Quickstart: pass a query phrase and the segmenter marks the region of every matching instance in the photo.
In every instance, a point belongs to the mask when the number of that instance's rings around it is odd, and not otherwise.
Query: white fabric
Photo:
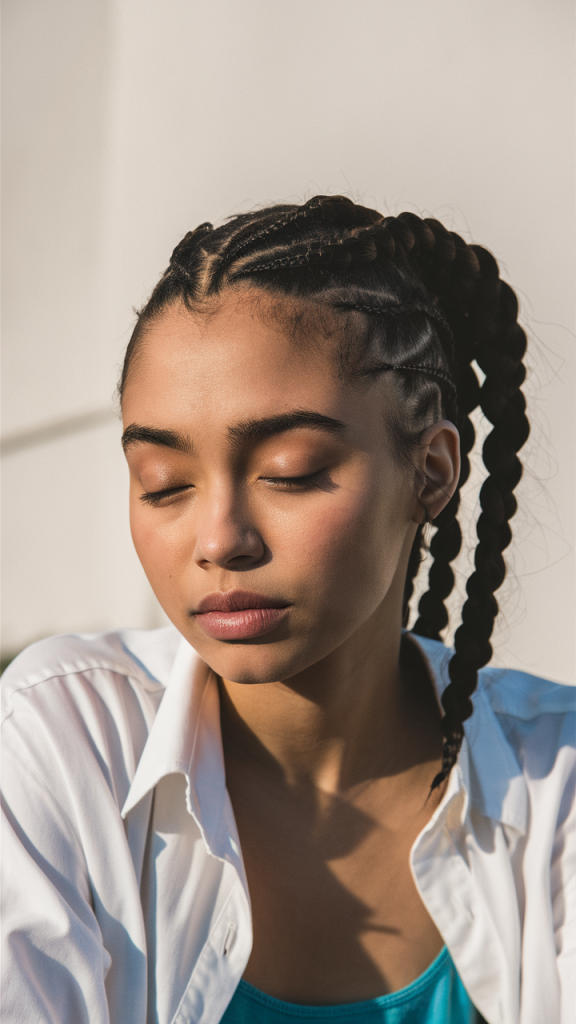
[[[8,668],[3,679],[3,776],[6,819],[4,838],[4,1024],[217,1024],[247,964],[251,946],[250,904],[236,827],[225,783],[216,680],[206,665],[172,627],[152,632],[126,631],[100,635],[58,637],[30,647]],[[445,941],[466,988],[488,1024],[574,1024],[575,968],[574,690],[515,671],[483,670],[463,748],[442,802],[413,845],[410,865],[421,896]],[[439,643],[419,639],[440,694],[447,683],[448,651]]]

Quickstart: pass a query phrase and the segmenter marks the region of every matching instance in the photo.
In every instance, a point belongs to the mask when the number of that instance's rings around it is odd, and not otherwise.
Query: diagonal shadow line
[[[9,434],[0,441],[0,455],[3,457],[15,454],[21,451],[87,430],[92,429],[117,418],[117,414],[112,407],[99,409],[54,421],[29,429]]]

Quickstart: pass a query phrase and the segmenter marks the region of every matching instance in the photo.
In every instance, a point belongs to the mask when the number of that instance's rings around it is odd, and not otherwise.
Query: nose
[[[223,568],[240,570],[254,567],[265,555],[265,545],[259,531],[251,519],[246,508],[232,496],[225,498],[221,495],[211,501],[207,501],[202,510],[199,522],[194,553],[194,559],[200,567],[207,568],[210,564]]]

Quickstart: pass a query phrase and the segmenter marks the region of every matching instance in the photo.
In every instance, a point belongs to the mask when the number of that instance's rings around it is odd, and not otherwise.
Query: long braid
[[[454,640],[455,652],[449,664],[450,683],[442,695],[442,703],[446,713],[443,722],[444,745],[442,769],[433,781],[433,789],[447,777],[458,755],[463,735],[463,723],[473,711],[471,696],[476,686],[478,670],[490,660],[492,653],[490,641],[498,606],[494,593],[504,581],[506,568],[502,553],[513,538],[509,521],[516,512],[517,502],[513,492],[522,475],[522,465],[516,454],[528,438],[529,426],[525,413],[525,399],[520,389],[525,377],[525,369],[522,361],[526,347],[526,335],[517,322],[518,305],[515,294],[499,277],[496,261],[486,250],[473,247],[481,265],[482,277],[473,323],[477,338],[477,361],[486,376],[481,392],[481,409],[493,427],[483,446],[483,459],[489,474],[480,491],[481,514],[477,524],[478,544],[475,555],[475,571],[469,579],[466,587],[468,598],[462,610],[462,623],[456,632]]]
[[[444,782],[457,758],[463,735],[463,723],[474,711],[470,697],[476,688],[478,670],[492,658],[490,638],[499,606],[493,594],[503,583],[506,569],[502,553],[512,539],[509,521],[518,507],[513,492],[521,477],[522,467],[516,454],[528,438],[529,426],[524,412],[526,403],[520,389],[526,373],[522,362],[526,347],[526,336],[517,323],[518,305],[514,292],[499,278],[497,262],[484,248],[466,245],[457,235],[448,232],[436,221],[426,221],[427,226],[444,245],[444,259],[428,260],[433,247],[428,233],[420,254],[420,268],[427,285],[438,296],[459,343],[456,352],[460,427],[463,458],[458,490],[436,521],[438,528],[429,548],[434,560],[429,573],[429,588],[420,601],[414,632],[437,639],[449,621],[444,602],[453,589],[454,577],[450,565],[461,549],[461,533],[457,518],[460,489],[469,476],[469,454],[474,444],[474,429],[469,415],[478,404],[494,428],[483,445],[483,460],[489,473],[480,493],[481,514],[477,526],[478,544],[475,556],[475,569],[466,586],[468,597],[462,611],[462,623],[454,637],[454,653],[449,666],[450,683],[441,699],[446,714],[443,721],[444,737],[442,767],[433,782],[432,789]],[[474,358],[486,376],[482,389],[470,364]],[[400,216],[417,231],[417,218],[410,214]]]
[[[457,758],[463,736],[463,724],[473,711],[471,699],[479,670],[491,657],[490,637],[498,607],[494,594],[505,578],[503,552],[511,540],[509,521],[517,508],[513,493],[522,473],[517,454],[529,434],[523,396],[525,335],[517,323],[517,303],[513,291],[499,279],[497,264],[488,251],[466,243],[435,220],[406,213],[390,218],[340,197],[319,196],[300,206],[280,206],[238,216],[219,228],[204,223],[175,247],[170,266],[142,312],[129,346],[120,385],[122,391],[142,326],[176,298],[196,308],[223,288],[245,283],[320,303],[348,317],[360,316],[357,340],[365,358],[376,342],[385,359],[360,368],[360,376],[393,371],[409,408],[420,422],[439,408],[457,423],[461,434],[462,466],[457,491],[435,522],[428,589],[421,599],[414,632],[437,639],[449,620],[445,604],[455,584],[451,564],[462,548],[458,515],[460,489],[470,474],[469,454],[476,439],[470,414],[479,405],[493,427],[482,449],[489,476],[481,489],[475,569],[467,584],[467,595],[449,666],[450,682],[441,699],[444,707],[442,769],[433,781],[433,788],[445,780]],[[421,557],[422,528],[418,529],[410,556],[404,594],[405,622]],[[474,360],[486,376],[481,389],[474,368]],[[414,438],[408,429],[400,442],[408,449]],[[355,380],[350,359],[345,370]]]

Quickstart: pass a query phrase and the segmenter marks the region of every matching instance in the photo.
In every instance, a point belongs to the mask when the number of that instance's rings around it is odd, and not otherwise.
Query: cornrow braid
[[[392,315],[399,316],[405,313],[420,312],[435,320],[445,328],[449,328],[448,322],[440,310],[425,305],[421,303],[413,302],[415,303],[401,303],[385,306],[371,306],[358,303],[340,304],[341,308],[346,308],[369,314]]]
[[[244,284],[326,308],[342,320],[342,365],[351,382],[385,372],[394,374],[404,406],[404,418],[396,433],[403,452],[410,452],[425,424],[443,415],[454,420],[461,434],[462,463],[458,489],[434,523],[427,591],[420,600],[414,632],[439,640],[449,618],[445,603],[455,584],[451,564],[461,550],[462,536],[458,518],[461,489],[470,474],[469,455],[476,440],[471,415],[478,405],[493,427],[482,448],[487,477],[481,489],[474,572],[467,582],[467,596],[449,667],[450,682],[441,698],[444,709],[442,767],[432,784],[433,789],[446,779],[459,754],[479,670],[492,656],[490,640],[498,605],[494,595],[505,577],[503,552],[511,541],[510,521],[516,510],[515,489],[522,472],[517,453],[529,435],[523,395],[525,335],[517,322],[517,300],[511,289],[500,280],[495,259],[484,249],[468,244],[433,218],[421,218],[408,212],[389,218],[340,196],[316,196],[303,205],[286,204],[236,216],[217,228],[205,222],[185,236],[173,252],[171,263],[142,310],[127,350],[119,388],[121,396],[144,326],[177,300],[198,312],[224,289]],[[414,582],[420,565],[423,529],[418,527],[410,555],[404,591],[404,619],[407,623]],[[475,366],[486,376],[481,388]]]
[[[392,364],[382,363],[377,364],[377,371],[414,371],[442,381],[452,390],[456,393],[456,388],[450,377],[446,374],[424,365],[413,365],[401,363]]]
[[[266,219],[265,225],[255,232],[250,231],[250,226],[243,229],[222,254],[221,265],[221,274],[225,271],[228,266],[248,249],[254,249],[255,243],[261,245],[270,241],[273,236],[287,229],[293,229],[305,221],[312,219],[327,220],[331,208],[337,208],[341,216],[341,220],[345,219],[346,207],[349,209],[352,225],[357,225],[354,203],[346,197],[338,196],[331,198],[331,202],[323,202],[325,197],[315,197],[305,204],[297,207],[287,206],[283,208],[287,213],[283,216],[277,216],[281,208],[275,207],[276,214]],[[382,219],[381,215],[377,215],[378,219]]]
[[[384,306],[371,306],[354,303],[338,302],[334,308],[351,310],[381,317],[400,317],[405,314],[421,313],[440,324],[443,328],[449,331],[449,325],[441,312],[433,308],[417,302],[409,303],[397,303]],[[425,364],[415,365],[404,363],[394,363],[378,362],[374,368],[377,372],[390,371],[415,371],[442,381],[456,396],[457,388],[450,374]]]
[[[383,261],[388,262],[393,258],[396,246],[392,236],[383,223],[356,226],[352,228],[335,227],[330,223],[322,223],[322,237],[316,237],[309,229],[317,229],[317,225],[309,225],[307,231],[299,231],[288,248],[280,239],[274,244],[244,260],[231,275],[231,279],[293,265],[308,266],[312,265],[342,267]]]

